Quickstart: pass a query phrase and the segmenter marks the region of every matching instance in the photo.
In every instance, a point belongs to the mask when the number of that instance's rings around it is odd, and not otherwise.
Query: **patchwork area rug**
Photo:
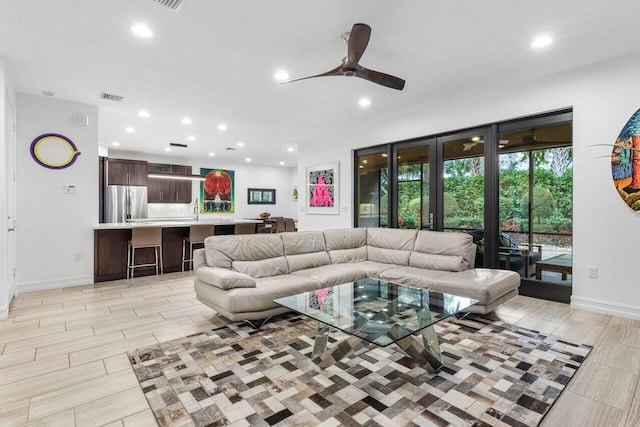
[[[144,348],[129,353],[131,363],[158,423],[163,426],[211,426],[234,425],[254,426],[421,425],[472,425],[476,426],[495,425],[534,426],[539,423],[591,350],[590,346],[573,344],[538,332],[474,316],[461,320],[451,319],[436,324],[445,365],[437,374],[429,374],[395,347],[375,348],[322,370],[309,359],[317,326],[316,322],[292,315],[282,315],[258,331],[241,323]],[[329,342],[346,338],[345,334],[332,330]]]

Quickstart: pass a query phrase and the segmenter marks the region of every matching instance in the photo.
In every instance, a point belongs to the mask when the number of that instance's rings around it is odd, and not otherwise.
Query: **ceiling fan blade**
[[[387,87],[398,90],[402,90],[405,85],[405,80],[399,78],[394,76],[372,70],[370,70],[360,66],[358,66],[356,72],[356,76]]]
[[[337,67],[331,70],[321,74],[306,77],[285,81],[281,82],[281,84],[284,84],[312,78],[328,76],[342,76],[343,74],[343,66],[342,64]]]
[[[368,44],[371,32],[371,28],[369,25],[361,23],[355,23],[349,35],[347,56],[343,67],[348,70],[351,69],[355,69]]]

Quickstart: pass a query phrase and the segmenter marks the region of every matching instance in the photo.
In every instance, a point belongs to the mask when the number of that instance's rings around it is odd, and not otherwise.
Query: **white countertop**
[[[260,220],[242,219],[213,219],[208,218],[199,220],[191,219],[185,219],[165,220],[161,219],[137,220],[135,222],[117,223],[106,223],[98,224],[93,226],[93,230],[128,229],[142,227],[160,226],[164,228],[177,227],[188,227],[192,225],[232,225],[238,223],[260,223],[264,222]]]

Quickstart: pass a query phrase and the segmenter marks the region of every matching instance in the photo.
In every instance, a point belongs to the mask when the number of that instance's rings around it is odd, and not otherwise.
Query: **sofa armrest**
[[[236,288],[256,288],[256,282],[254,278],[248,275],[235,271],[218,267],[200,266],[195,272],[197,278],[201,281],[219,288],[225,290]]]
[[[202,266],[206,266],[206,259],[205,250],[204,248],[200,248],[193,251],[193,269],[194,271],[198,269],[198,268]]]

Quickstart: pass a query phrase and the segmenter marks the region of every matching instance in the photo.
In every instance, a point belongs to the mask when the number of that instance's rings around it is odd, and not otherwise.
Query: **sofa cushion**
[[[462,271],[470,267],[469,266],[462,256],[436,255],[412,251],[410,257],[409,262],[409,266],[425,269],[449,271]]]
[[[337,229],[324,231],[325,239],[327,248],[332,264],[349,263],[367,260],[367,250],[366,246],[367,236],[367,230],[364,228],[349,228],[347,229]]]
[[[367,228],[367,245],[382,248],[410,251],[414,249],[417,230],[413,229],[372,228]]]
[[[257,279],[255,288],[237,288],[226,290],[208,284],[198,279],[194,280],[194,287],[199,296],[208,300],[213,301],[228,312],[235,313],[263,311],[281,306],[273,302],[274,299],[323,288],[320,282],[307,277],[288,274]]]
[[[285,257],[278,257],[269,259],[250,261],[234,261],[232,264],[232,269],[241,273],[243,273],[255,278],[260,278],[280,275],[283,274],[287,274],[288,270],[288,265]]]
[[[418,230],[377,228],[367,228],[367,248],[368,260],[378,262],[408,266],[409,262],[410,252],[413,248],[415,244],[415,238]]]
[[[382,248],[377,247],[373,246],[368,246],[367,250],[368,260],[378,262],[398,265],[403,266],[407,266],[409,263],[409,259],[412,251],[405,250],[401,250]]]
[[[214,267],[231,268],[232,261],[248,261],[261,260],[285,256],[281,238],[276,234],[255,234],[253,235],[225,235],[211,236],[205,239],[205,252],[207,265]]]
[[[473,237],[466,233],[429,231],[427,230],[422,230],[417,233],[415,244],[413,251],[417,252],[435,255],[452,256],[458,256],[464,258],[465,265],[463,269],[469,269],[473,264],[473,260],[475,256],[476,247],[473,243]]]
[[[435,280],[444,275],[451,274],[445,271],[431,270],[408,266],[406,267],[399,267],[387,270],[381,273],[380,279],[393,283],[402,285],[411,286],[427,289],[431,288]]]
[[[254,278],[248,275],[224,268],[202,266],[195,271],[196,277],[202,281],[222,289],[243,288],[253,288],[256,286],[256,282]]]
[[[280,234],[283,244],[284,251],[288,264],[288,271],[292,272],[304,269],[312,268],[331,264],[330,258],[326,250],[326,246],[323,232],[319,231],[311,231],[307,232],[285,233]]]
[[[357,266],[352,264],[339,264],[335,265],[329,265],[296,271],[290,274],[305,276],[317,280],[322,283],[323,287],[333,286],[366,278],[367,276],[365,271]]]
[[[351,264],[365,271],[366,277],[371,278],[379,279],[382,272],[398,267],[397,265],[379,262],[373,261],[362,261],[353,263]]]
[[[481,268],[452,273],[447,273],[433,282],[431,289],[436,291],[469,297],[478,300],[480,305],[487,305],[499,298],[515,290],[517,290],[520,284],[520,276],[516,273],[511,271]]]

